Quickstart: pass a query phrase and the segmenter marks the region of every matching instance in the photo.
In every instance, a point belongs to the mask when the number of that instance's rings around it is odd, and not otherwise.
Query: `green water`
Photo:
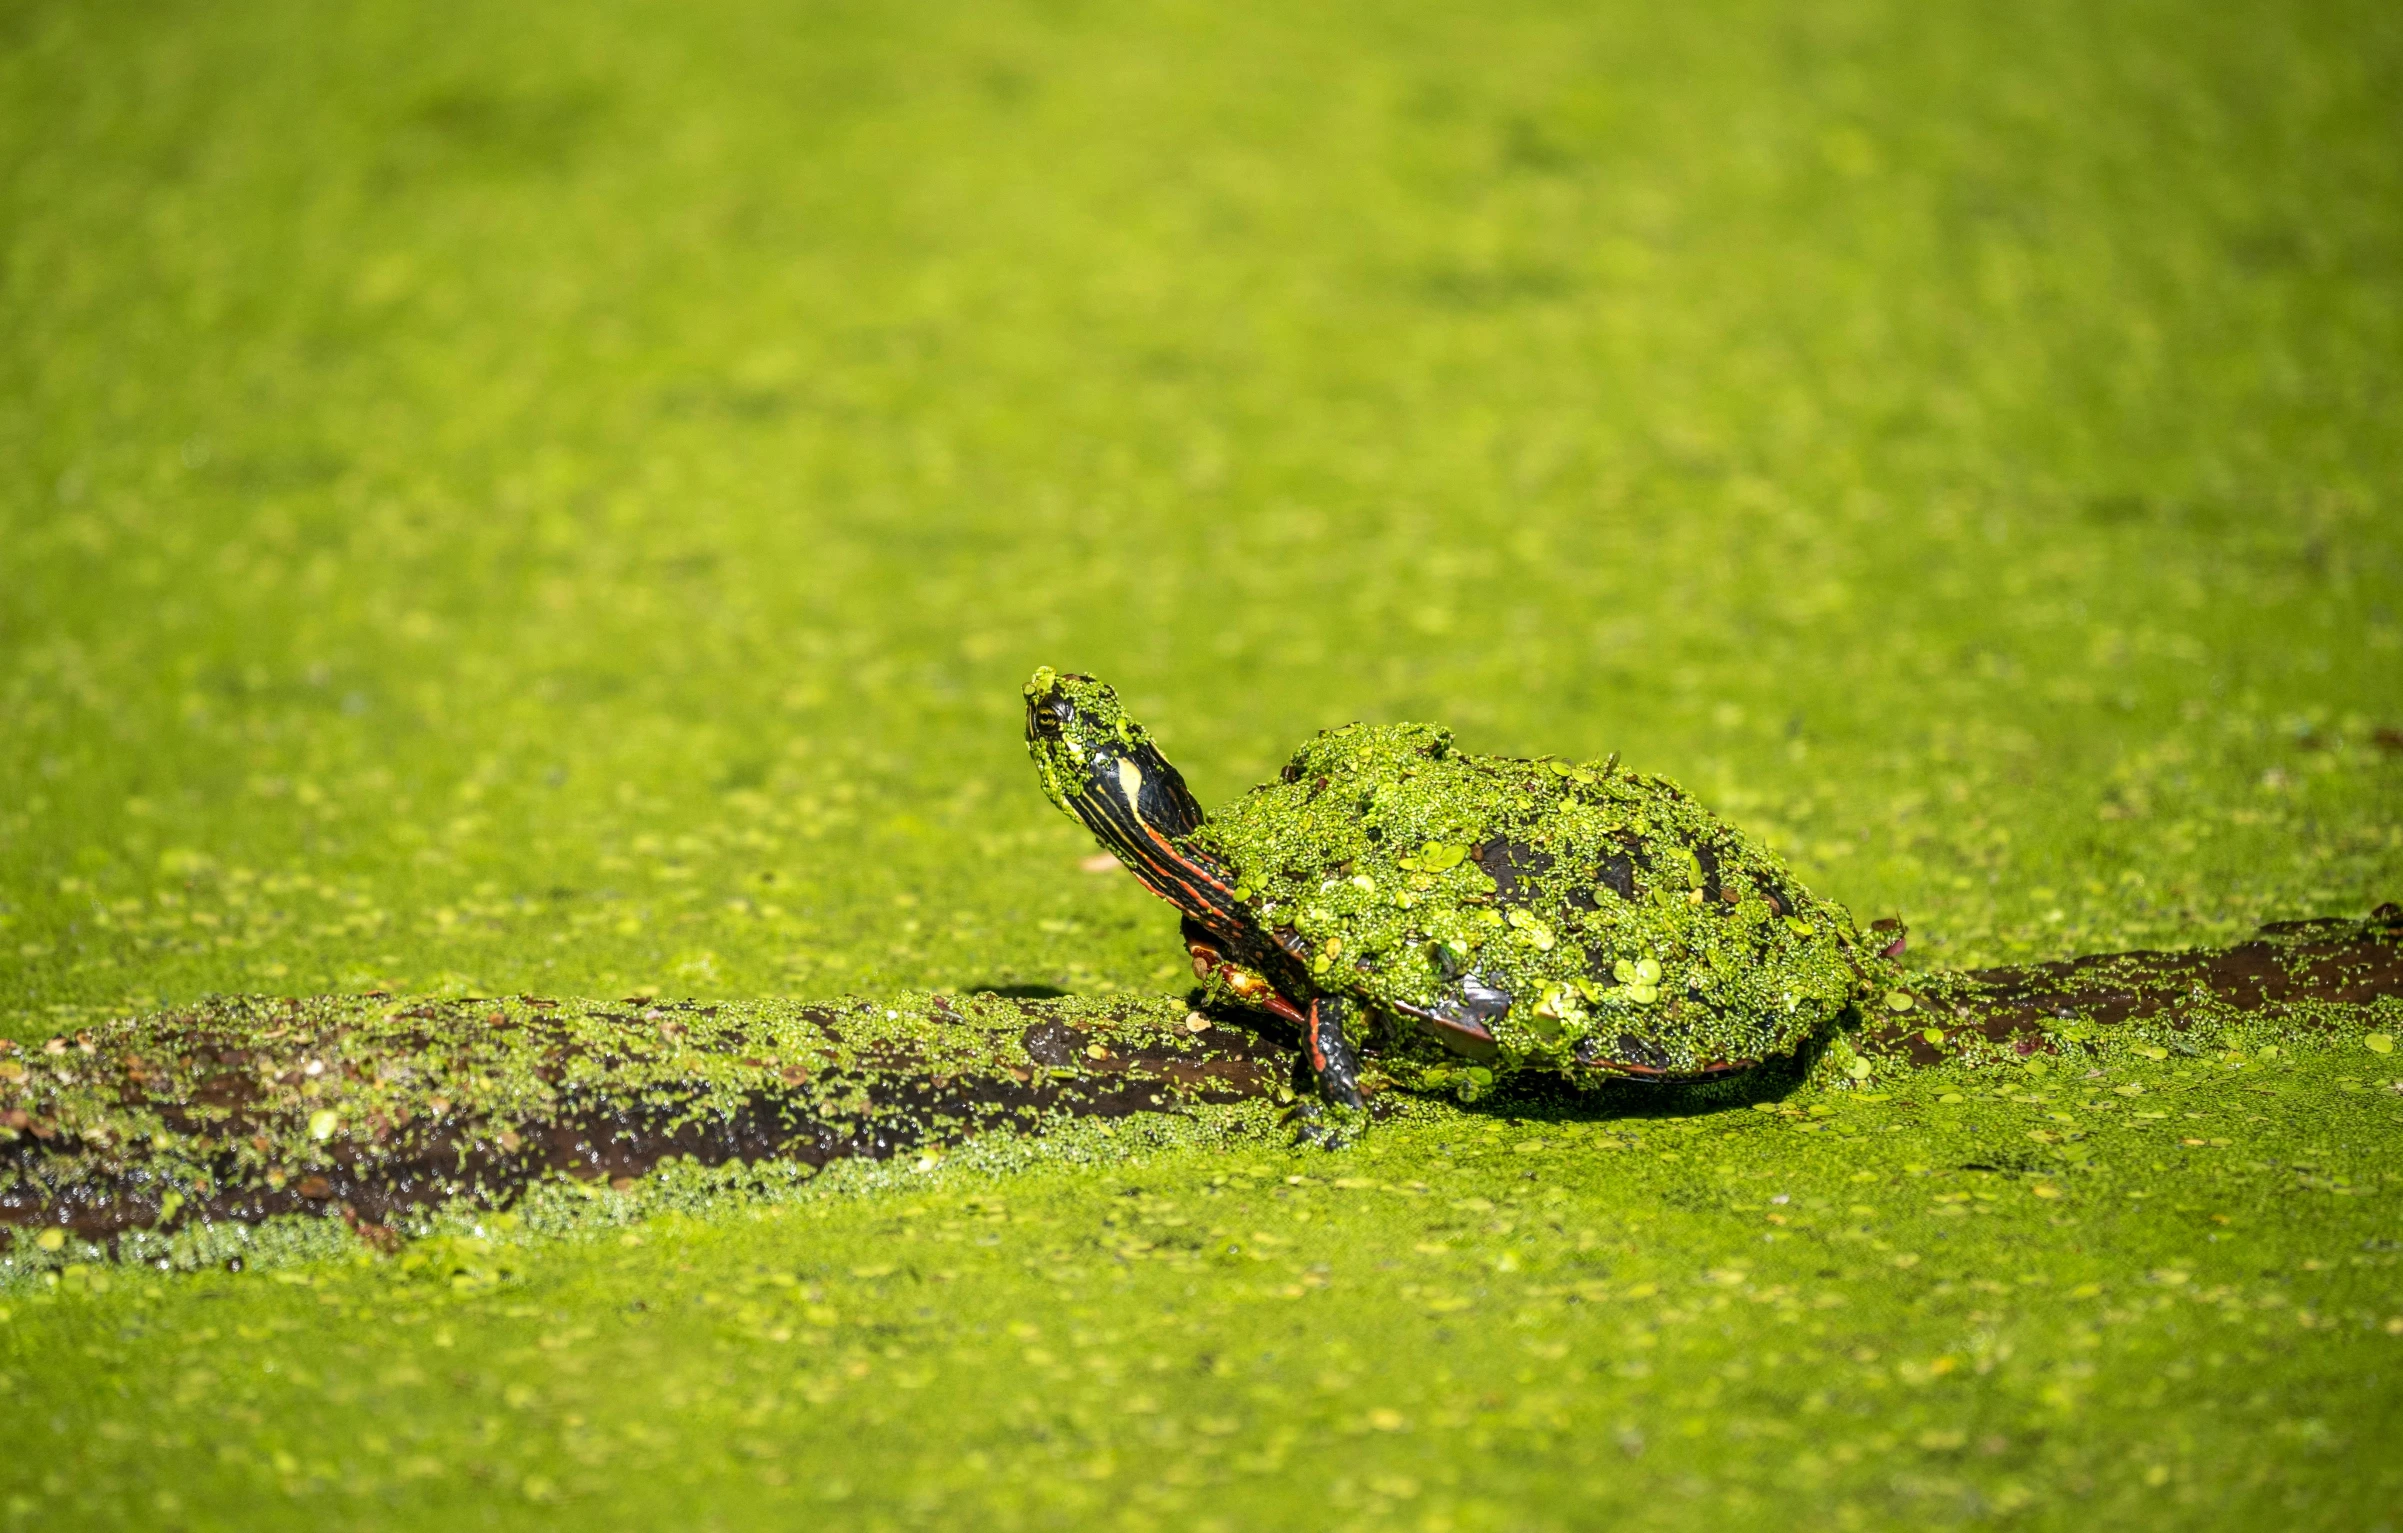
[[[1925,967],[2209,941],[2403,894],[2403,567],[2394,400],[2403,339],[2403,32],[2380,6],[1081,7],[56,5],[0,8],[0,1029],[23,1040],[217,992],[772,996],[1018,985],[1160,993],[1187,983],[1173,921],[1041,799],[1018,740],[1017,683],[1039,662],[1109,676],[1210,804],[1263,777],[1314,729],[1350,719],[1443,721],[1469,750],[1604,757],[1675,778],[1864,919],[1902,914]],[[1962,1147],[2078,1101],[1893,1103],[1853,1141],[1699,1119],[1632,1150],[1459,1154],[1496,1122],[1465,1113],[1312,1162],[1251,1140],[768,1208],[728,1204],[603,1241],[510,1244],[516,1275],[451,1288],[389,1265],[143,1279],[0,1300],[0,1524],[653,1525],[703,1510],[727,1526],[1125,1522],[1464,1527],[1974,1521],[2369,1527],[2395,1503],[2397,1119],[2394,1057],[2355,1050],[2163,1076],[2207,1121],[2136,1120],[2052,1201]],[[1187,1220],[1171,1261],[1109,1254],[1154,1203]],[[1287,1174],[1428,1184],[1425,1194],[1286,1185]]]

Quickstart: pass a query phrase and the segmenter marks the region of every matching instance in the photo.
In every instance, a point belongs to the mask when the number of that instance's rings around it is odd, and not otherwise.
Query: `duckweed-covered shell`
[[[1672,1080],[1724,1074],[1792,1050],[1847,1008],[1862,985],[1861,943],[1846,912],[1807,893],[1776,858],[1663,780],[1596,764],[1459,754],[1441,727],[1410,724],[1330,729],[1302,747],[1280,776],[1209,818],[1191,841],[1234,871],[1237,901],[1289,951],[1300,951],[1316,990],[1356,997],[1380,1023],[1371,1042],[1384,1068],[1404,1085],[1477,1091],[1500,1071],[1527,1068]],[[1475,1021],[1494,1035],[1493,1058],[1468,1062],[1438,1041],[1443,1019]]]

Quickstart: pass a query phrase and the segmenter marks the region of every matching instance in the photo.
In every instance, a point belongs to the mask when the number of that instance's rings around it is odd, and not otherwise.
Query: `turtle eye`
[[[1074,706],[1064,697],[1056,694],[1048,698],[1029,700],[1029,725],[1031,730],[1053,738],[1061,735],[1074,717]]]

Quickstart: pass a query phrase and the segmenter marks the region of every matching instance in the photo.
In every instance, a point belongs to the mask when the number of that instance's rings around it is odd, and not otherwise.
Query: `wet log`
[[[342,1215],[371,1239],[411,1213],[458,1199],[502,1205],[535,1180],[563,1175],[622,1184],[677,1156],[704,1163],[884,1159],[997,1131],[1036,1134],[1071,1120],[1189,1112],[1199,1106],[1276,1099],[1294,1087],[1291,1042],[1163,998],[1031,998],[983,992],[827,1004],[556,1001],[532,997],[397,1001],[382,994],[308,999],[225,998],[0,1051],[0,1247],[47,1229],[102,1243],[127,1230],[294,1214]],[[2135,1024],[2171,1038],[2239,1018],[2270,1021],[2296,1035],[2362,1029],[2366,1009],[2403,993],[2403,910],[2386,905],[2369,920],[2280,923],[2231,948],[2099,955],[2030,966],[1920,975],[1908,983],[1909,1011],[1877,1011],[1849,1035],[1855,1051],[1899,1065],[1928,1066],[1977,1048],[2023,1056]]]

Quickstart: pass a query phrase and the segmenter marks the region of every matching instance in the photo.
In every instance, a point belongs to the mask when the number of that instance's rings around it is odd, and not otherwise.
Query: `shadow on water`
[[[1559,1074],[1539,1073],[1510,1078],[1491,1095],[1462,1109],[1469,1112],[1529,1121],[1594,1122],[1691,1118],[1783,1101],[1803,1085],[1820,1058],[1837,1037],[1855,1030],[1850,1016],[1842,1025],[1808,1041],[1793,1053],[1773,1057],[1739,1075],[1699,1082],[1658,1082],[1618,1080],[1591,1087]]]

